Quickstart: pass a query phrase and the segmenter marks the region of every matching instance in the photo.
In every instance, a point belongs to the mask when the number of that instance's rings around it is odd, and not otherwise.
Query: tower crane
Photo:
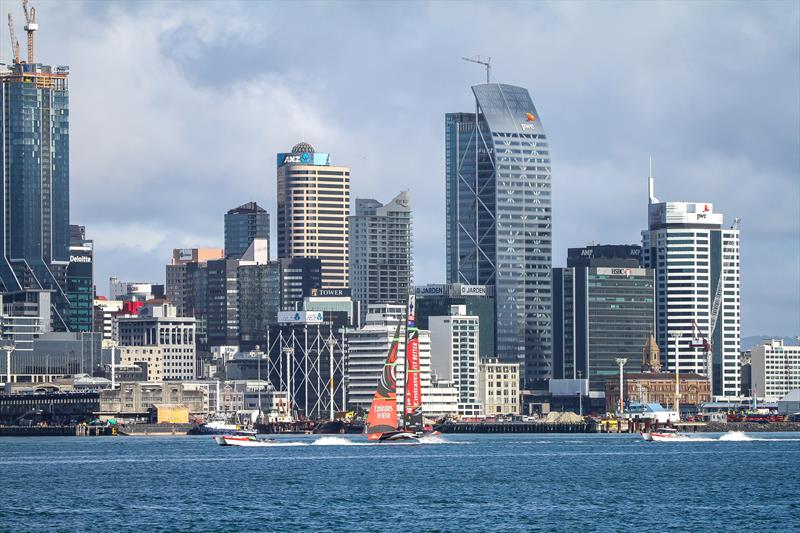
[[[690,347],[703,349],[705,358],[706,374],[710,381],[712,380],[713,370],[712,362],[713,352],[712,339],[717,325],[724,295],[724,283],[730,269],[730,264],[725,262],[725,250],[724,241],[721,241],[721,272],[712,302],[707,337],[702,335],[696,320],[693,320],[693,328],[696,336],[690,341]],[[730,230],[739,230],[740,218],[735,218]]]
[[[479,64],[484,66],[486,70],[486,84],[490,83],[490,71],[491,67],[490,63],[491,61],[491,57],[487,57],[485,61],[482,60],[480,54],[473,59],[473,58],[462,57],[463,60],[474,63]]]
[[[13,63],[17,64],[20,63],[20,45],[18,40],[17,40],[14,28],[12,15],[9,12],[8,17],[8,26],[10,34],[11,44],[12,51]]]
[[[34,7],[28,5],[28,0],[22,0],[22,6],[25,14],[26,22],[24,28],[27,33],[27,47],[28,57],[27,61],[29,65],[34,63],[34,33],[38,28],[38,24],[36,21],[36,12]]]

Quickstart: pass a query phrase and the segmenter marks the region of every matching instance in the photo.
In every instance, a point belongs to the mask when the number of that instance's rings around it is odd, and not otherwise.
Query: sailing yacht
[[[397,399],[396,372],[398,357],[401,322],[397,325],[368,415],[365,433],[370,440],[386,442],[397,441],[416,441],[425,434],[423,424],[419,345],[418,331],[415,318],[415,295],[409,296],[406,313],[405,344],[405,386],[402,418],[398,418]]]

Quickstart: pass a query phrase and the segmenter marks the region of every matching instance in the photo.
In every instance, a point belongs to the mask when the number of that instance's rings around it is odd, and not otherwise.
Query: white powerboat
[[[259,439],[254,436],[216,435],[211,438],[221,446],[229,446],[250,447],[267,446],[274,443],[276,439]]]
[[[646,432],[642,432],[642,436],[645,441],[652,442],[674,441],[675,440],[684,439],[686,435],[684,435],[673,428],[662,428],[658,430]]]

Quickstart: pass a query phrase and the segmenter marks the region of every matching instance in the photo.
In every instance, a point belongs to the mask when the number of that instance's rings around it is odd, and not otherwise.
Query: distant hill
[[[798,345],[797,337],[761,335],[763,336],[756,336],[742,337],[740,342],[741,350],[744,351],[748,350],[753,347],[762,344],[762,342],[772,340],[770,339],[783,340],[785,345]]]

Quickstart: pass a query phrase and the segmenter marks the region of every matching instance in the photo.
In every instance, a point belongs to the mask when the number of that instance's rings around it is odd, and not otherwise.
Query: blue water
[[[800,434],[751,434],[759,440],[722,440],[712,433],[687,442],[646,443],[630,435],[447,435],[440,441],[414,445],[368,444],[362,437],[283,437],[276,446],[256,448],[222,448],[206,437],[0,438],[0,531],[377,531],[723,531],[799,531],[800,527]]]

